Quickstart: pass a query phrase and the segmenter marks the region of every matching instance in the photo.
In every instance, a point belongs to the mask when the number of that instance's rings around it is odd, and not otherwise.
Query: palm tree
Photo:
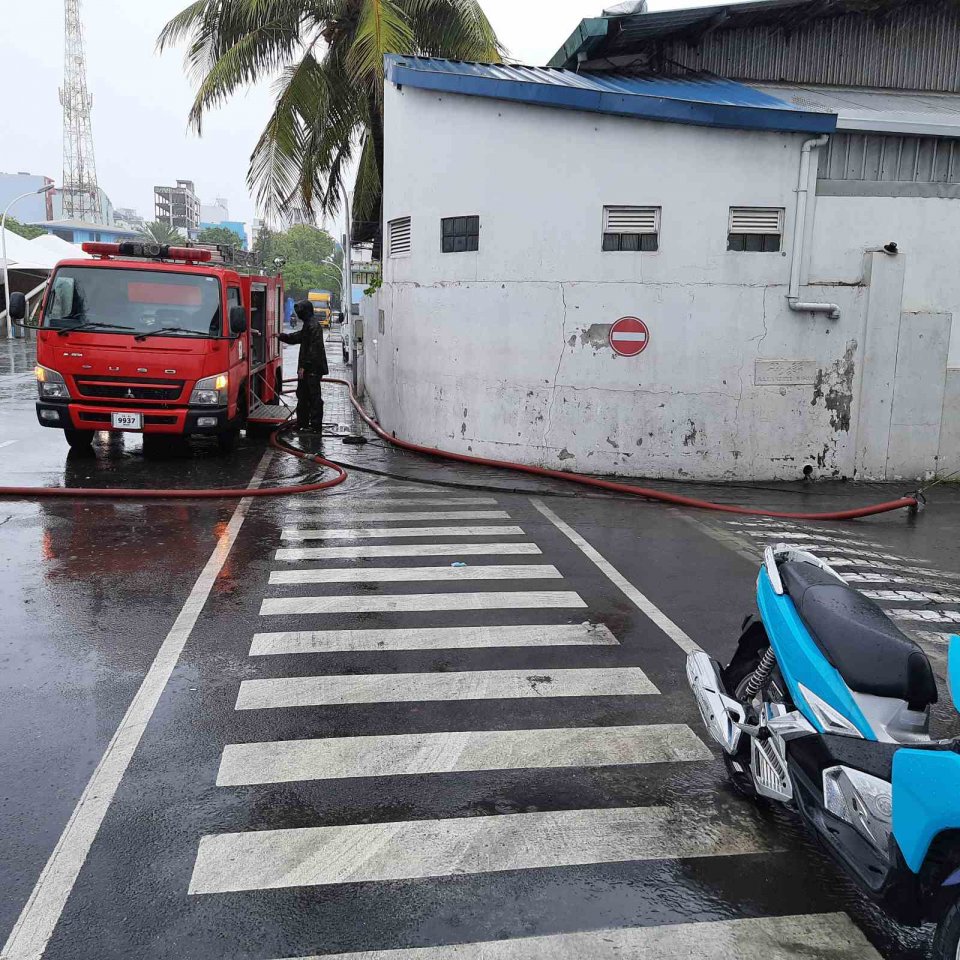
[[[185,237],[180,231],[168,224],[157,221],[145,223],[144,229],[140,232],[140,237],[162,245],[176,244],[185,242]]]
[[[309,216],[337,211],[344,174],[359,150],[354,197],[354,240],[378,239],[383,161],[383,56],[390,53],[500,62],[502,50],[478,0],[195,0],[164,27],[159,39],[159,49],[187,40],[186,65],[199,86],[189,119],[199,133],[206,110],[222,103],[239,88],[277,75],[275,109],[251,156],[247,182],[266,214],[297,212]]]

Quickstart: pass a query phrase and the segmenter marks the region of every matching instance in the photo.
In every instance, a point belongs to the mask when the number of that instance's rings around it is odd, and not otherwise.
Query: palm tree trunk
[[[376,217],[376,225],[374,235],[372,257],[375,261],[381,260],[383,243],[383,188],[384,166],[384,130],[383,103],[371,95],[369,107],[370,111],[370,132],[374,145],[374,152],[380,183],[380,188],[375,212],[370,213]]]

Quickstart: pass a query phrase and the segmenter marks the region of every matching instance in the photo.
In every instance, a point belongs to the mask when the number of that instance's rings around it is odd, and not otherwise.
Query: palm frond
[[[417,53],[448,58],[498,63],[503,60],[504,49],[497,39],[496,35],[478,0],[406,0],[405,4],[414,27],[418,43]]]
[[[401,5],[393,0],[360,0],[360,13],[349,55],[349,67],[355,81],[365,85],[381,98],[384,75],[383,57],[390,53],[411,53],[416,47],[414,32]]]
[[[157,42],[157,51],[162,52],[168,47],[176,44],[186,39],[190,33],[198,28],[202,22],[209,0],[196,0],[170,20],[162,29]]]

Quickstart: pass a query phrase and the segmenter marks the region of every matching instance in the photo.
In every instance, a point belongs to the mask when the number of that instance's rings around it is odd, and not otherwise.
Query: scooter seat
[[[922,710],[938,700],[937,686],[929,661],[918,645],[901,631],[878,605],[818,566],[802,562],[785,562],[779,565],[780,576],[786,591],[819,649],[840,674],[849,688],[859,693],[906,701],[910,709]]]

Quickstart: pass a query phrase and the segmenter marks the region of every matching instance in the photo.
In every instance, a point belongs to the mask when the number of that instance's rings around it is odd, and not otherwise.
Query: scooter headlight
[[[70,399],[70,392],[63,377],[60,373],[38,364],[35,368],[35,375],[37,382],[39,399]]]
[[[225,406],[228,402],[228,391],[229,381],[228,374],[224,373],[199,380],[191,393],[189,404],[215,406]]]

